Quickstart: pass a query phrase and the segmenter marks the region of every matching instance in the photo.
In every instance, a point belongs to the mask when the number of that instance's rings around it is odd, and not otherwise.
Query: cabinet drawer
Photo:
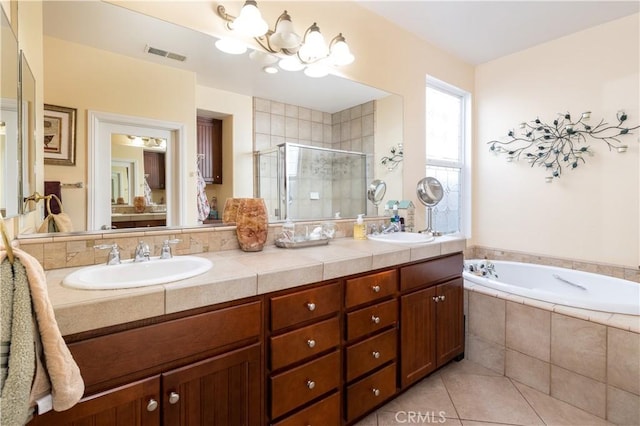
[[[397,270],[391,270],[348,280],[346,282],[346,299],[345,303],[347,308],[359,305],[368,302],[380,299],[395,293],[397,286]]]
[[[340,288],[338,282],[320,287],[271,298],[271,329],[276,330],[317,318],[339,311],[340,307]]]
[[[352,385],[347,387],[347,420],[350,421],[360,416],[386,400],[394,394],[396,389],[395,383],[396,377],[396,364],[394,363]]]
[[[105,382],[118,383],[120,377],[146,370],[159,371],[162,365],[199,354],[211,352],[223,347],[252,338],[258,339],[261,332],[261,302],[258,301],[237,306],[115,333],[70,344],[69,348],[81,371],[88,394],[95,390],[93,386]],[[96,353],[100,356],[101,362],[96,362]]]
[[[272,377],[271,381],[271,418],[276,418],[313,399],[338,387],[340,383],[340,356],[338,350],[308,363]]]
[[[340,328],[338,318],[333,318],[328,320],[274,337],[270,337],[271,347],[271,368],[275,370],[337,346],[340,344]]]
[[[334,394],[287,418],[277,423],[272,426],[313,426],[336,425],[340,425],[340,392]]]
[[[459,253],[454,255],[413,265],[408,266],[401,268],[400,277],[400,283],[401,291],[405,291],[411,289],[442,281],[462,275],[463,263],[463,255]]]
[[[346,348],[346,380],[350,381],[387,362],[396,358],[397,337],[396,330],[393,329]]]
[[[371,306],[346,314],[347,322],[347,340],[352,340],[364,335],[374,332],[397,322],[398,309],[397,299]]]

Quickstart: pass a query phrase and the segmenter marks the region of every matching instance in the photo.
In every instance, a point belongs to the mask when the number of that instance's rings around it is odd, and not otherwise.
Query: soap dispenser
[[[365,226],[363,218],[364,214],[358,214],[357,220],[354,224],[353,235],[355,240],[365,240],[367,239],[366,232],[366,226]]]

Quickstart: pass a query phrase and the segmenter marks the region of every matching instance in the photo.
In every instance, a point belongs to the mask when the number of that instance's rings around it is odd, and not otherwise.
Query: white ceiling
[[[640,4],[639,0],[627,1],[450,1],[401,1],[378,1],[356,0],[361,5],[413,33],[423,39],[471,64],[479,64],[600,24],[639,12]]]
[[[300,72],[281,71],[274,76],[262,72],[259,64],[249,59],[248,54],[238,56],[225,54],[215,48],[212,36],[142,15],[121,7],[98,1],[44,1],[44,34],[148,61],[196,72],[198,84],[251,96],[265,98],[328,112],[336,112],[387,95],[383,91],[333,75],[313,80]],[[640,11],[640,2],[636,1],[377,1],[354,0],[363,6],[471,64],[479,64],[588,27]],[[145,53],[147,45],[187,56],[185,63]]]

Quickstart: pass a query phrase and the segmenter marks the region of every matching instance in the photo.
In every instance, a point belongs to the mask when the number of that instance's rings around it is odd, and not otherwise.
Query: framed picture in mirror
[[[46,104],[44,106],[44,122],[43,126],[44,148],[44,163],[46,164],[75,166],[76,134],[76,115],[77,109]]]

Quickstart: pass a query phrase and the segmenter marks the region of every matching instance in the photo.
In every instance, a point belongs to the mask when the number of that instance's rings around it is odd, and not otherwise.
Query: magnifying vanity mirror
[[[364,188],[371,179],[382,178],[387,182],[387,193],[402,194],[401,168],[394,171],[395,180],[384,174],[378,176],[377,153],[384,154],[390,144],[402,140],[402,100],[384,103],[380,101],[399,96],[334,75],[312,81],[302,73],[281,72],[276,75],[266,75],[247,55],[242,57],[227,55],[212,48],[215,37],[151,17],[127,8],[104,2],[43,2],[44,38],[44,77],[48,81],[45,102],[78,109],[78,117],[87,116],[86,121],[78,120],[76,146],[79,150],[74,167],[44,167],[44,179],[72,183],[85,181],[87,190],[63,189],[62,200],[76,230],[94,231],[114,228],[113,215],[133,205],[132,197],[143,195],[144,174],[148,174],[150,187],[153,174],[143,171],[144,159],[111,152],[112,158],[101,164],[112,148],[110,138],[113,133],[124,135],[155,136],[149,133],[123,131],[105,132],[111,116],[141,118],[142,124],[127,121],[127,125],[148,128],[144,120],[172,124],[164,128],[175,137],[164,157],[167,184],[163,194],[153,189],[152,206],[159,211],[166,207],[166,223],[170,226],[196,226],[194,190],[189,184],[195,172],[196,155],[205,152],[199,147],[196,120],[202,110],[223,121],[222,140],[223,182],[207,184],[207,199],[216,198],[219,206],[224,205],[226,198],[257,196],[251,175],[254,166],[252,153],[263,148],[262,141],[284,139],[285,135],[278,136],[274,126],[266,130],[253,123],[282,121],[282,131],[289,132],[295,120],[298,143],[313,142],[325,147],[366,153],[368,174],[360,183],[343,181],[341,185]],[[331,140],[347,111],[373,101],[377,104],[372,133],[357,132],[355,123],[344,124],[343,139]],[[187,56],[188,60],[181,62],[148,53],[144,45],[161,48]],[[309,190],[296,203],[319,204],[314,198],[316,190]],[[268,100],[272,108],[267,110],[256,106],[256,99]],[[315,140],[319,128],[324,132],[321,140]],[[113,28],[120,28],[118,37],[112,37]],[[316,113],[324,113],[323,120],[317,120]],[[192,206],[194,211],[184,210],[185,206]],[[298,215],[297,220],[309,219]]]
[[[367,190],[367,196],[368,200],[372,202],[375,207],[376,211],[375,212],[378,216],[378,206],[383,199],[386,192],[386,183],[379,179],[374,179],[370,184]]]
[[[442,199],[444,195],[444,191],[441,182],[433,177],[425,177],[418,182],[416,192],[420,202],[427,207],[427,228],[421,232],[428,233],[436,236],[442,234],[433,230],[432,219],[432,208],[436,206]]]

